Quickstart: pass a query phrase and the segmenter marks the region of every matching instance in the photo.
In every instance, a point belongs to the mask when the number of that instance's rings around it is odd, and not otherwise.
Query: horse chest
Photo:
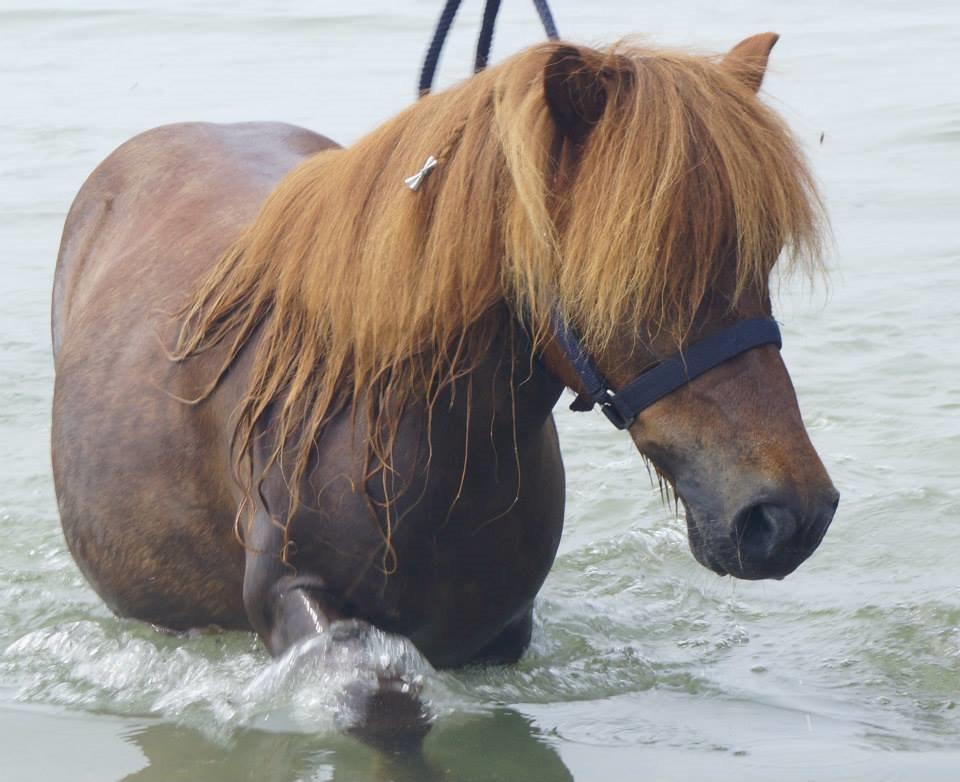
[[[511,622],[528,612],[553,563],[562,530],[562,507],[538,508],[538,514],[525,505],[497,519],[454,518],[423,545],[400,546],[396,555],[395,571],[389,575],[379,574],[370,583],[379,588],[379,593],[370,592],[369,618],[375,623],[410,637],[427,657],[444,665],[467,661],[496,638]]]
[[[409,503],[397,503],[389,520],[382,510],[374,519],[367,505],[354,492],[331,498],[330,506],[309,533],[305,524],[295,531],[298,570],[312,572],[324,580],[344,615],[364,619],[382,628],[411,638],[427,657],[446,666],[468,661],[522,614],[527,614],[554,561],[563,525],[564,477],[552,421],[542,432],[517,451],[519,461],[510,470],[471,470],[461,486],[458,470],[450,471],[456,480],[441,478],[409,489]]]

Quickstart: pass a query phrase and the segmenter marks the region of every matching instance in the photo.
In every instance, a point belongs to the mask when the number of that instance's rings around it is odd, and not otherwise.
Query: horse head
[[[708,62],[658,56],[646,62],[562,45],[552,51],[544,71],[544,96],[557,133],[552,144],[557,178],[563,189],[557,210],[560,307],[584,335],[583,347],[614,393],[666,359],[683,362],[686,348],[739,323],[773,318],[767,279],[785,245],[799,254],[816,252],[819,202],[802,159],[785,129],[756,97],[776,35],[766,34],[746,39],[721,60]],[[776,344],[760,344],[721,362],[657,400],[624,423],[638,450],[674,490],[685,508],[690,548],[698,560],[716,573],[748,579],[783,578],[815,551],[834,516],[839,497],[804,428],[794,389]],[[542,354],[549,369],[579,394],[588,392],[553,327]],[[636,200],[623,198],[634,178]]]

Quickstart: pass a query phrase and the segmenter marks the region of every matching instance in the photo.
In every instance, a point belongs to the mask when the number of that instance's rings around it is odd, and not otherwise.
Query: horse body
[[[72,554],[104,600],[119,613],[177,629],[209,626],[259,629],[270,639],[269,616],[259,617],[257,590],[269,591],[291,571],[279,564],[275,526],[258,519],[245,549],[235,539],[234,526],[242,492],[231,475],[229,420],[247,381],[247,359],[237,362],[206,405],[183,404],[203,382],[193,366],[171,366],[163,347],[170,339],[168,308],[175,308],[254,215],[277,182],[303,158],[333,145],[310,131],[272,124],[234,126],[182,125],[153,130],[128,142],[102,164],[81,191],[70,214],[56,274],[53,319],[57,373],[54,407],[53,458],[63,527]],[[325,523],[296,526],[299,559],[319,563],[308,575],[323,581],[331,600],[325,611],[368,618],[379,626],[408,635],[437,664],[458,664],[486,652],[508,626],[527,634],[531,604],[553,560],[562,524],[563,472],[550,411],[562,387],[539,370],[509,398],[510,374],[521,371],[524,344],[504,337],[473,376],[474,394],[462,383],[450,388],[432,416],[432,431],[427,433],[423,409],[408,412],[396,451],[395,479],[410,484],[395,514],[400,518],[388,556],[379,529],[365,522],[364,462],[354,445],[365,437],[346,413],[330,426],[308,482],[328,487],[320,508],[309,509]],[[262,489],[277,508],[287,488],[281,480]],[[422,469],[427,453],[443,470]],[[512,405],[519,411],[520,429],[514,433]],[[466,438],[446,436],[466,429]]]
[[[68,216],[55,278],[53,312],[56,382],[52,436],[56,488],[66,541],[87,578],[116,612],[176,629],[210,625],[254,629],[274,655],[331,628],[378,628],[406,635],[436,666],[518,658],[529,643],[533,600],[553,563],[563,523],[564,477],[551,410],[565,385],[583,396],[586,380],[554,331],[557,313],[581,333],[581,344],[614,391],[690,344],[728,333],[732,324],[770,319],[769,274],[782,250],[817,251],[819,203],[812,178],[786,128],[756,97],[775,34],[747,38],[722,60],[628,48],[597,51],[556,43],[534,48],[448,92],[429,96],[346,150],[312,132],[283,125],[179,125],[151,131],[123,145],[88,179]],[[783,578],[815,551],[832,519],[839,498],[804,429],[792,385],[777,349],[767,340],[723,359],[628,420],[631,439],[684,504],[691,550],[713,572],[745,578]],[[405,694],[391,703],[419,736],[418,709]],[[397,690],[388,688],[366,703],[373,734],[383,731],[374,716]],[[439,161],[415,193],[403,186],[429,156]]]

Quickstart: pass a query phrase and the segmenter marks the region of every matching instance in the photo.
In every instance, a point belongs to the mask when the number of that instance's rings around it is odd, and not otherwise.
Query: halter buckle
[[[583,412],[591,410],[598,405],[600,410],[615,427],[620,430],[626,429],[635,421],[635,416],[626,417],[616,405],[613,393],[607,388],[605,388],[594,396],[579,394],[569,406],[572,411]]]
[[[605,395],[605,398],[599,403],[601,411],[613,425],[613,426],[619,430],[627,429],[635,421],[635,416],[628,418],[621,412],[615,404],[613,397],[608,390]]]

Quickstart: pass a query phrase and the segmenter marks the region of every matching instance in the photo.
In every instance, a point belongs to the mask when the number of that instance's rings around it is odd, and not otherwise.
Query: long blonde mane
[[[808,168],[783,122],[717,59],[620,44],[605,50],[578,48],[587,69],[605,82],[607,108],[575,153],[557,155],[557,127],[544,98],[544,68],[561,43],[532,48],[448,91],[426,97],[349,148],[322,152],[302,163],[278,185],[253,223],[223,256],[180,316],[184,321],[173,356],[182,362],[221,342],[227,346],[225,359],[201,396],[209,396],[256,331],[256,353],[233,441],[238,466],[245,461],[268,411],[276,446],[271,462],[282,458],[294,511],[313,445],[334,414],[350,406],[370,420],[370,448],[382,468],[389,465],[391,440],[400,416],[410,403],[430,404],[440,389],[471,369],[490,343],[490,313],[503,303],[524,320],[538,345],[548,336],[549,309],[555,305],[579,328],[588,351],[601,356],[625,322],[668,333],[681,342],[695,314],[736,252],[735,291],[765,290],[772,267],[784,248],[792,258],[818,258],[820,206]],[[419,192],[411,192],[403,183],[432,153],[441,161]]]

